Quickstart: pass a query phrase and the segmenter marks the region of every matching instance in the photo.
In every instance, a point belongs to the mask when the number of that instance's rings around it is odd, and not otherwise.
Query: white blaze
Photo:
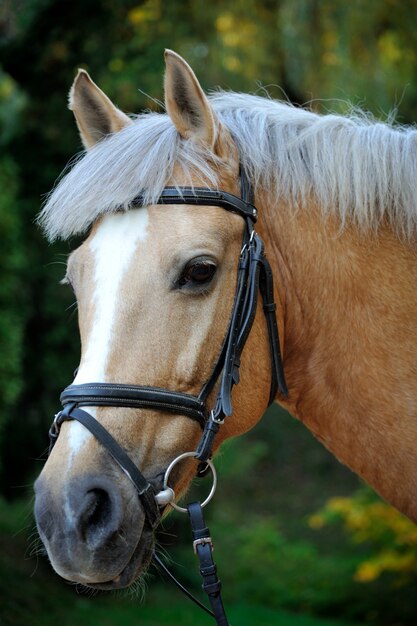
[[[78,384],[92,382],[105,382],[105,375],[108,357],[112,341],[112,333],[117,313],[118,292],[124,276],[129,267],[138,243],[145,240],[147,235],[148,215],[147,209],[142,208],[105,216],[98,228],[90,244],[90,249],[94,258],[94,292],[92,296],[94,307],[94,315],[91,330],[81,363],[73,384]],[[70,422],[69,443],[72,452],[71,458],[91,435],[87,429],[78,422]],[[96,413],[96,407],[89,407],[87,411],[95,417]]]

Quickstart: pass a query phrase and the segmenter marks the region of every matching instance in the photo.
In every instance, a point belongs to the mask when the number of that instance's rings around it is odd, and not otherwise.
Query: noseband
[[[153,488],[124,450],[101,424],[86,411],[78,407],[100,406],[128,407],[138,409],[144,408],[184,415],[198,422],[202,430],[202,435],[194,455],[200,463],[200,472],[211,456],[215,437],[226,417],[232,415],[232,387],[239,383],[239,371],[241,355],[255,318],[259,292],[261,296],[268,330],[271,362],[271,380],[269,404],[273,402],[278,390],[282,396],[287,396],[287,391],[280,349],[274,294],[272,271],[265,255],[263,241],[254,229],[258,211],[253,204],[253,190],[242,167],[240,177],[241,198],[227,192],[201,188],[183,187],[165,187],[156,204],[181,204],[201,206],[216,206],[239,215],[244,219],[245,225],[238,267],[237,282],[233,306],[226,334],[216,363],[209,378],[197,396],[157,387],[108,383],[90,383],[68,386],[62,393],[60,398],[63,408],[55,417],[49,432],[51,450],[57,439],[63,422],[69,420],[75,420],[81,423],[96,437],[134,484],[144,509],[147,523],[153,530],[160,521],[160,512]],[[217,383],[218,387],[216,400],[212,409],[207,406],[208,398]],[[198,510],[190,517],[193,527],[200,524]],[[143,197],[139,196],[132,201],[132,207],[143,207]],[[207,547],[207,542],[200,546],[203,553]]]

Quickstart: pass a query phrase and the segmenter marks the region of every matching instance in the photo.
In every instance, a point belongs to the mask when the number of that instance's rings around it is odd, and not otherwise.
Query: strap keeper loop
[[[212,595],[217,595],[220,593],[221,589],[221,581],[219,580],[214,583],[203,583],[202,586],[203,591],[209,595],[214,596]]]

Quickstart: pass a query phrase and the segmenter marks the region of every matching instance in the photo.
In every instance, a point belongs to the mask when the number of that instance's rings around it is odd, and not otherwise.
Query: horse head
[[[51,236],[64,236],[91,226],[87,239],[69,256],[65,280],[72,288],[77,299],[82,359],[72,387],[109,383],[161,389],[197,397],[211,377],[222,352],[236,298],[239,262],[246,225],[241,215],[217,205],[197,206],[179,200],[168,205],[155,203],[163,188],[205,188],[211,186],[240,198],[239,155],[232,135],[218,118],[189,65],[174,52],[166,52],[165,100],[167,115],[150,115],[133,120],[117,109],[84,71],[80,71],[70,92],[70,103],[87,153],[53,193],[44,212]],[[154,548],[153,526],[147,523],[143,505],[129,476],[116,464],[106,448],[79,421],[63,421],[60,434],[36,484],[36,521],[53,567],[64,579],[110,590],[131,584],[149,564]],[[167,503],[162,497],[164,471],[177,456],[195,449],[201,436],[201,425],[178,409],[94,405],[94,398],[84,410],[106,429],[129,456],[151,486],[163,513]],[[214,452],[224,439],[248,431],[261,417],[269,402],[271,371],[268,332],[262,308],[258,307],[242,358],[239,384],[233,393],[233,417],[226,421],[214,442]],[[169,482],[178,500],[185,494],[196,472],[197,462],[191,457],[174,467]],[[219,383],[216,379],[207,394],[206,406],[214,406]],[[132,207],[132,200],[142,193],[142,207]],[[154,152],[165,155],[165,162],[155,162]],[[149,183],[147,187],[134,177],[143,175]],[[141,154],[140,163],[131,163],[132,155]]]

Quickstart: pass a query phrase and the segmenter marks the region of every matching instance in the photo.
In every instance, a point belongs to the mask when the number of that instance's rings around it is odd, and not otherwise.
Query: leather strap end
[[[212,453],[212,449],[215,437],[220,428],[220,424],[216,422],[211,419],[209,419],[206,425],[202,436],[196,452],[196,459],[201,462],[207,461],[211,457]]]

